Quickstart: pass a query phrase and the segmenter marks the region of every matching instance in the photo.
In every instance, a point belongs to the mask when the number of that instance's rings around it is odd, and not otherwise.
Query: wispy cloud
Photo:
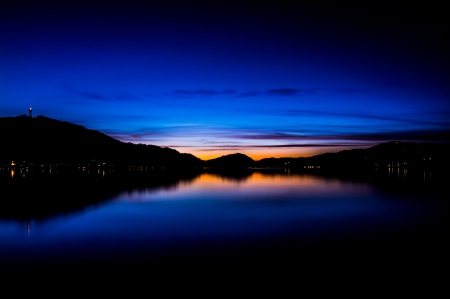
[[[278,148],[300,148],[319,147],[334,147],[355,146],[360,146],[363,144],[359,143],[315,143],[317,144],[311,143],[307,143],[309,144],[290,144],[270,145],[255,145],[252,147],[257,147]]]
[[[274,133],[270,134],[250,134],[234,135],[229,137],[241,139],[260,140],[298,140],[313,139],[319,136],[308,136],[291,134],[281,133]],[[321,138],[319,139],[323,139],[324,136],[320,136]]]
[[[228,90],[221,91],[209,89],[203,89],[189,90],[177,89],[172,92],[173,95],[180,96],[190,96],[188,97],[195,96],[199,96],[203,97],[207,96],[226,95],[236,94],[236,91],[230,89]]]
[[[279,144],[275,145],[269,144],[261,145],[257,144],[237,145],[225,145],[221,146],[217,145],[218,146],[209,145],[204,148],[198,150],[200,151],[209,151],[232,150],[242,149],[259,148],[300,148],[323,147],[333,147],[356,146],[361,146],[361,143],[309,143],[307,144]],[[176,147],[182,147],[180,146],[173,146]],[[195,147],[194,145],[189,147]]]
[[[283,89],[273,89],[267,90],[267,92],[265,93],[272,95],[292,96],[298,95],[301,91],[302,90],[290,88],[285,88]]]
[[[105,133],[112,137],[117,138],[124,141],[141,141],[157,139],[161,137],[168,136],[170,135],[157,129],[153,130],[154,129],[150,129],[148,130],[138,130],[126,132],[122,131],[112,130],[106,130]]]
[[[130,94],[123,94],[119,95],[115,95],[111,96],[111,99],[119,101],[124,101],[129,102],[136,101],[140,101],[142,100],[138,97]]]
[[[167,95],[182,97],[207,97],[221,95],[234,95],[239,98],[251,97],[266,96],[278,96],[295,97],[307,95],[324,94],[341,94],[360,93],[362,90],[351,88],[308,88],[304,89],[290,88],[280,88],[276,89],[271,89],[260,91],[256,90],[243,92],[238,94],[235,90],[231,89],[220,91],[221,90],[205,89],[198,89],[192,90],[176,89]]]
[[[236,96],[241,98],[245,97],[268,96],[293,96],[295,97],[307,95],[326,94],[347,94],[358,93],[362,92],[361,90],[352,88],[309,88],[305,89],[287,88],[282,88],[278,89],[270,89],[263,91],[256,91],[244,92]]]
[[[384,120],[424,125],[432,125],[448,127],[450,128],[450,122],[430,121],[426,121],[418,119],[411,119],[399,117],[388,116],[384,116],[373,114],[368,114],[353,112],[338,112],[322,111],[310,110],[292,109],[287,110],[283,110],[281,113],[284,115],[297,116],[326,116],[347,117],[369,119]]]
[[[450,129],[436,130],[387,130],[375,132],[362,132],[358,130],[348,131],[350,130],[331,132],[318,130],[314,132],[304,132],[292,133],[244,130],[221,130],[205,131],[205,128],[200,126],[186,129],[185,127],[156,128],[142,128],[131,132],[113,131],[104,132],[109,135],[120,140],[127,142],[165,142],[166,146],[199,148],[197,147],[219,148],[226,149],[224,148],[256,147],[261,148],[268,147],[302,147],[325,146],[339,146],[355,144],[370,143],[374,144],[393,140],[408,141],[422,141],[445,142],[450,141]],[[172,145],[174,138],[181,138],[183,143]],[[190,144],[184,143],[188,139]]]
[[[280,133],[264,134],[237,134],[229,137],[234,139],[278,141],[293,140],[301,142],[307,142],[312,140],[328,142],[333,140],[341,142],[346,140],[351,141],[359,141],[364,142],[368,141],[381,142],[396,140],[407,141],[450,141],[450,129],[445,130],[412,130],[390,131],[371,133],[350,132],[325,135],[315,134],[317,135],[301,135]],[[270,145],[273,146],[280,146],[278,145]]]
[[[353,134],[346,136],[346,140],[376,141],[380,141],[380,142],[396,140],[403,141],[418,141],[441,142],[450,142],[450,130],[449,129],[445,130],[414,130],[406,131],[388,132],[384,132],[365,134]]]
[[[87,92],[73,91],[72,92],[77,94],[81,96],[82,97],[95,100],[105,101],[109,101],[110,100],[106,97],[100,94]]]
[[[254,97],[259,96],[264,94],[264,92],[256,91],[252,91],[250,92],[245,92],[238,95],[235,97],[241,98],[250,97]]]
[[[82,91],[73,88],[68,85],[70,84],[63,84],[62,83],[61,88],[72,93],[79,95],[80,97],[92,100],[101,101],[105,101],[112,102],[117,101],[124,102],[141,101],[141,99],[135,95],[123,93],[122,94],[118,94],[108,95],[99,93]]]

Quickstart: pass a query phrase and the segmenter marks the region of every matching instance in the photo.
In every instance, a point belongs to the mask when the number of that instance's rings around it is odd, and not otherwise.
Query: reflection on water
[[[26,180],[17,178],[15,171],[11,170],[11,185],[18,184],[9,195],[3,198],[0,219],[0,262],[20,263],[23,259],[68,261],[101,256],[112,258],[158,256],[162,253],[199,252],[226,252],[230,246],[259,249],[288,240],[290,244],[317,244],[318,240],[327,244],[336,240],[350,240],[368,239],[384,240],[385,235],[407,236],[430,231],[443,231],[441,224],[447,216],[448,204],[437,195],[401,193],[397,188],[393,192],[383,184],[372,184],[364,181],[285,172],[250,172],[223,175],[210,173],[168,175],[163,172],[152,175],[117,177],[100,170],[82,179],[47,179]],[[400,182],[410,177],[406,170],[395,169],[394,175]],[[37,199],[46,197],[48,201],[36,206]],[[24,190],[19,197],[15,196],[17,189]],[[10,204],[4,205],[5,198],[10,200]],[[424,180],[432,177],[424,174]],[[389,180],[393,174],[389,169]]]
[[[158,188],[156,189],[147,189],[135,190],[132,192],[125,192],[117,196],[117,200],[124,201],[142,201],[181,200],[185,199],[202,200],[206,199],[223,200],[241,200],[245,201],[252,200],[290,200],[301,197],[310,198],[330,197],[337,196],[344,192],[349,196],[366,194],[372,190],[371,185],[352,182],[347,182],[336,179],[326,179],[322,177],[300,174],[287,175],[282,173],[263,174],[265,173],[254,172],[236,179],[226,176],[215,174],[204,173],[199,176],[192,182],[181,183],[175,188],[167,190]]]

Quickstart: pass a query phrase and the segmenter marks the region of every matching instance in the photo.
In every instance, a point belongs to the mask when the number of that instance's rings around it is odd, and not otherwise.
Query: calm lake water
[[[210,259],[240,255],[265,257],[277,254],[281,251],[292,256],[296,250],[327,251],[331,248],[347,251],[362,245],[364,249],[378,247],[389,251],[386,246],[400,246],[401,250],[428,242],[429,246],[439,246],[440,236],[449,232],[445,227],[448,211],[447,195],[440,192],[429,192],[426,182],[430,180],[428,173],[421,184],[426,187],[413,191],[404,178],[396,177],[396,181],[388,184],[326,177],[308,174],[292,174],[286,171],[267,173],[254,171],[238,176],[229,176],[207,173],[197,174],[168,183],[134,187],[119,188],[101,200],[41,217],[18,217],[17,213],[0,217],[0,263],[11,267],[33,265],[44,267],[51,265],[67,266],[81,264],[122,262],[126,263],[153,262],[172,260],[188,260],[206,256]],[[57,194],[57,200],[62,201],[74,191],[67,189]],[[32,200],[38,201],[47,194],[37,194]]]

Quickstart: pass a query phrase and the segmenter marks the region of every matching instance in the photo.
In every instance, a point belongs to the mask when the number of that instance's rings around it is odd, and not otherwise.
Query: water
[[[4,266],[19,267],[68,267],[111,264],[134,265],[164,263],[171,261],[227,260],[274,259],[282,252],[291,260],[299,252],[326,252],[332,256],[350,251],[356,254],[356,248],[365,252],[391,252],[387,247],[397,252],[419,246],[425,242],[430,246],[440,246],[441,235],[448,232],[445,226],[448,209],[446,195],[441,192],[431,192],[435,187],[422,183],[421,188],[411,191],[411,184],[404,184],[408,180],[398,177],[388,184],[371,181],[325,177],[308,174],[292,174],[282,170],[278,173],[250,172],[233,176],[205,173],[180,176],[156,175],[128,178],[126,182],[119,178],[112,182],[105,178],[105,172],[86,183],[86,178],[73,180],[66,186],[46,178],[29,185],[33,178],[23,178],[17,183],[17,178],[10,178],[9,183],[25,184],[28,193],[14,194],[16,186],[4,194],[3,201],[15,202],[16,198],[29,197],[22,205],[9,204],[2,207],[4,211],[0,220],[0,263]],[[43,196],[51,198],[36,211],[30,208],[27,213],[21,214],[26,205],[44,200]],[[83,189],[84,185],[104,190]],[[64,201],[82,203],[61,205]],[[107,192],[105,188],[114,189]]]

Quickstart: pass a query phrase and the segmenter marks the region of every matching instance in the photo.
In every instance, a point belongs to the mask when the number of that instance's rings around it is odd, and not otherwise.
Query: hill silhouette
[[[244,154],[238,153],[234,153],[236,154],[231,154],[222,156],[218,158],[213,159],[206,161],[206,165],[209,167],[214,168],[245,168],[252,167],[255,165],[255,161],[251,158]]]
[[[135,167],[139,169],[158,167],[181,168],[238,169],[255,168],[281,168],[339,170],[362,170],[386,167],[426,169],[443,169],[450,166],[449,154],[450,150],[450,144],[416,143],[394,141],[380,144],[370,148],[346,150],[335,153],[328,153],[306,158],[269,158],[256,161],[240,152],[205,161],[190,154],[180,153],[173,149],[160,147],[152,145],[125,143],[97,131],[88,129],[82,126],[41,116],[31,118],[23,115],[16,117],[6,117],[0,118],[1,145],[0,150],[0,166],[10,166],[12,162],[21,167],[37,165],[99,167]]]
[[[370,169],[386,167],[397,168],[443,169],[450,166],[450,161],[449,157],[450,149],[450,144],[420,143],[392,141],[364,149],[359,149],[345,150],[335,153],[327,153],[306,158],[276,158],[262,159],[255,164],[259,167],[275,167],[306,168],[330,170],[332,169],[341,171],[359,169]]]
[[[2,144],[0,152],[0,164],[8,165],[12,162],[28,166],[37,165],[71,165],[104,167],[111,166],[117,167],[124,166],[151,167],[193,167],[202,165],[203,161],[190,154],[182,154],[173,149],[141,144],[124,143],[97,131],[88,129],[82,126],[41,116],[33,118],[24,116],[0,118],[0,127]]]

